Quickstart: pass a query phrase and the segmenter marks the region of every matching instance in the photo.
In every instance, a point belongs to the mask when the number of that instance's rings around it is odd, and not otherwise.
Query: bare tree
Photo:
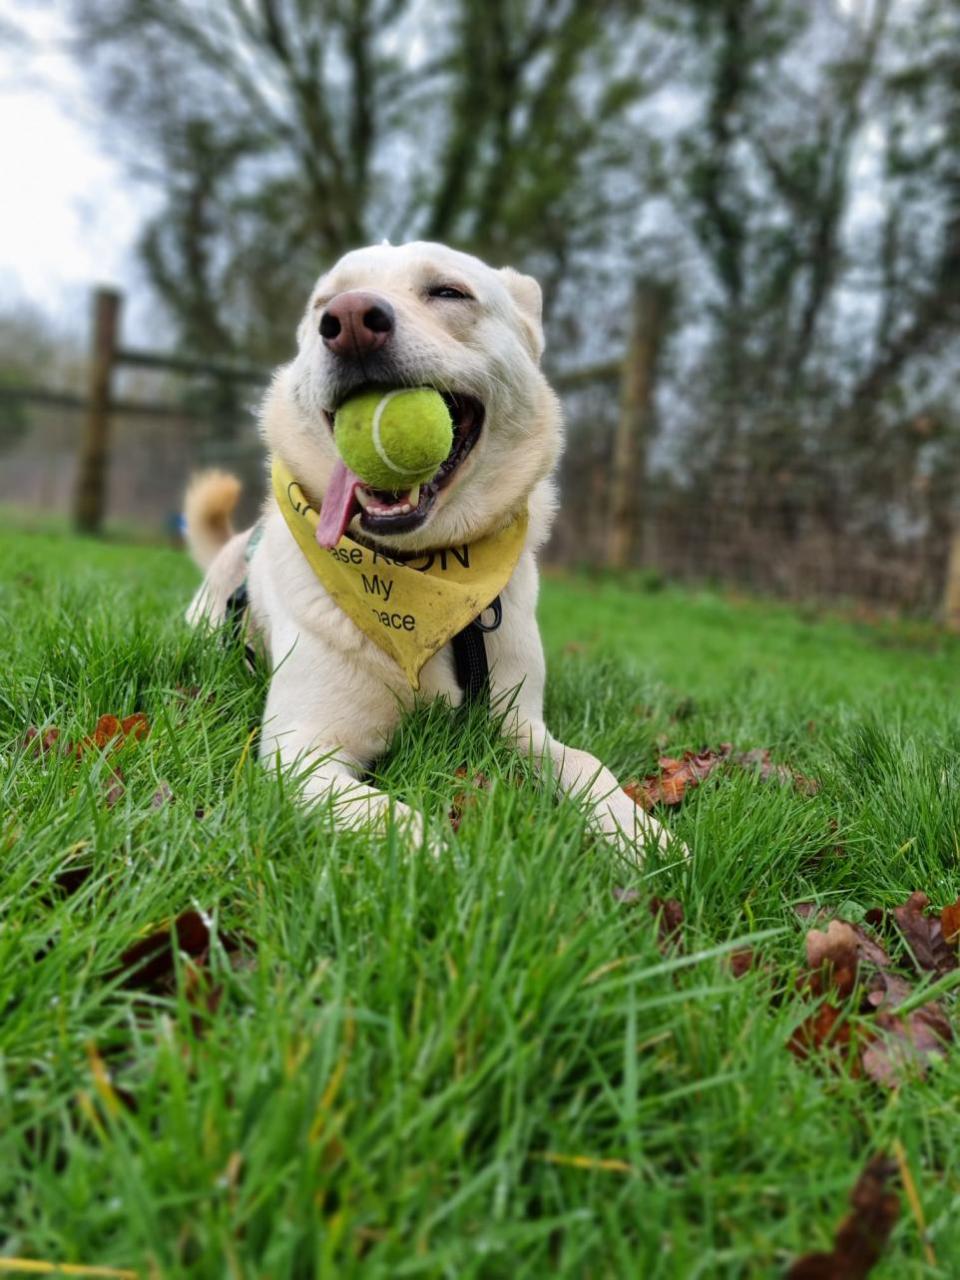
[[[609,159],[607,135],[647,89],[643,75],[623,56],[638,26],[629,8],[608,0],[440,0],[428,9],[403,0],[212,0],[83,0],[75,9],[77,49],[108,106],[105,124],[135,170],[161,186],[165,203],[143,236],[144,259],[153,283],[175,317],[184,343],[203,349],[239,347],[268,359],[285,348],[309,278],[348,247],[380,238],[420,235],[450,240],[499,260],[563,261],[572,244],[601,243],[609,230],[610,200],[598,173]]]

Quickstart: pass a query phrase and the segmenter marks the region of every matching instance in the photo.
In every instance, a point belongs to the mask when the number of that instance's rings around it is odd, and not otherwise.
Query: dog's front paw
[[[405,842],[412,852],[429,856],[434,861],[439,861],[445,852],[445,845],[440,832],[435,824],[431,823],[424,814],[400,802],[396,802],[393,809],[394,822],[400,831]]]
[[[600,827],[604,835],[641,866],[647,850],[653,844],[662,853],[671,857],[686,859],[691,857],[691,852],[683,841],[634,802],[624,792],[607,798],[599,808]]]

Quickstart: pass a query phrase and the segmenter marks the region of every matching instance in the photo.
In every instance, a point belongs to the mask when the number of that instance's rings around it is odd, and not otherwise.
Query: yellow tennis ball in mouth
[[[366,484],[375,489],[399,492],[430,479],[451,451],[453,436],[453,426],[448,408],[440,394],[430,387],[365,391],[345,401],[335,413],[334,438],[343,461]]]

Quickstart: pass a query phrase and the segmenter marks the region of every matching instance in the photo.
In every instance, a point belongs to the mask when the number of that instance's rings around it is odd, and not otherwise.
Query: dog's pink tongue
[[[356,488],[363,482],[338,458],[324,496],[315,535],[319,545],[324,548],[332,548],[339,542],[359,504],[355,497]]]

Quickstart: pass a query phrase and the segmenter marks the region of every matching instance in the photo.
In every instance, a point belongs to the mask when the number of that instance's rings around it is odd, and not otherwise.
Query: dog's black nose
[[[383,297],[371,292],[355,290],[337,295],[327,306],[320,320],[319,332],[329,350],[337,355],[349,357],[361,357],[378,349],[387,342],[395,328],[395,313],[390,303]]]

